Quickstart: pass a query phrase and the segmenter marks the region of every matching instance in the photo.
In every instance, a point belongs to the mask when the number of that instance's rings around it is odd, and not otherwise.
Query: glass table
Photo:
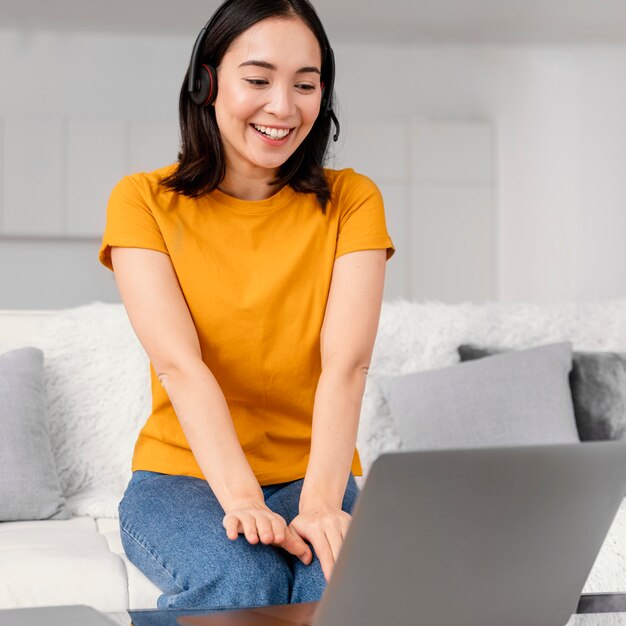
[[[564,626],[626,626],[626,593],[602,593],[600,594],[582,594],[578,604],[577,611]],[[218,612],[214,609],[198,608],[182,610],[176,609],[132,610],[105,614],[118,626],[179,626],[178,618],[184,616],[198,616]]]

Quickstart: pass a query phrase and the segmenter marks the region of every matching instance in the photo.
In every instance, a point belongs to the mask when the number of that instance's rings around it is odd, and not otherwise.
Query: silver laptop
[[[423,624],[430,626],[563,626],[575,611],[581,592],[626,491],[626,442],[605,441],[558,445],[394,453],[381,455],[373,465],[355,508],[350,528],[327,589],[312,621],[315,626],[369,626]]]

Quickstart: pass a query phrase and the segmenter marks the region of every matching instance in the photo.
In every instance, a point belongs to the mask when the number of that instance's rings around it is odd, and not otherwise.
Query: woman
[[[360,408],[380,314],[386,261],[395,251],[386,229],[382,197],[373,181],[351,170],[324,169],[322,164],[329,139],[334,68],[332,53],[319,18],[307,0],[226,0],[199,35],[180,96],[181,148],[177,164],[124,178],[113,188],[99,260],[113,270],[128,317],[150,360],[152,411],[136,442],[129,485],[120,504],[120,528],[125,553],[162,591],[157,607],[239,607],[312,601],[320,599],[347,531],[358,490],[353,477],[362,471],[355,446]]]

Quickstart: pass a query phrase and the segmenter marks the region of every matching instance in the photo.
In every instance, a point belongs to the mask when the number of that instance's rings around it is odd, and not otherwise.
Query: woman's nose
[[[284,87],[276,84],[270,93],[270,99],[265,108],[268,112],[272,113],[281,118],[287,118],[292,117],[295,112],[295,103],[292,92],[291,87]]]

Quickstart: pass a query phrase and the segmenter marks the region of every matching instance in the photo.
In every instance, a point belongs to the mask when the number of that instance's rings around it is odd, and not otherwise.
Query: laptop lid
[[[607,441],[537,446],[387,453],[375,460],[353,512],[352,522],[332,575],[313,622],[315,626],[373,626],[423,623],[432,626],[459,624],[466,626],[563,626],[575,611],[579,596],[626,491],[626,442]]]

